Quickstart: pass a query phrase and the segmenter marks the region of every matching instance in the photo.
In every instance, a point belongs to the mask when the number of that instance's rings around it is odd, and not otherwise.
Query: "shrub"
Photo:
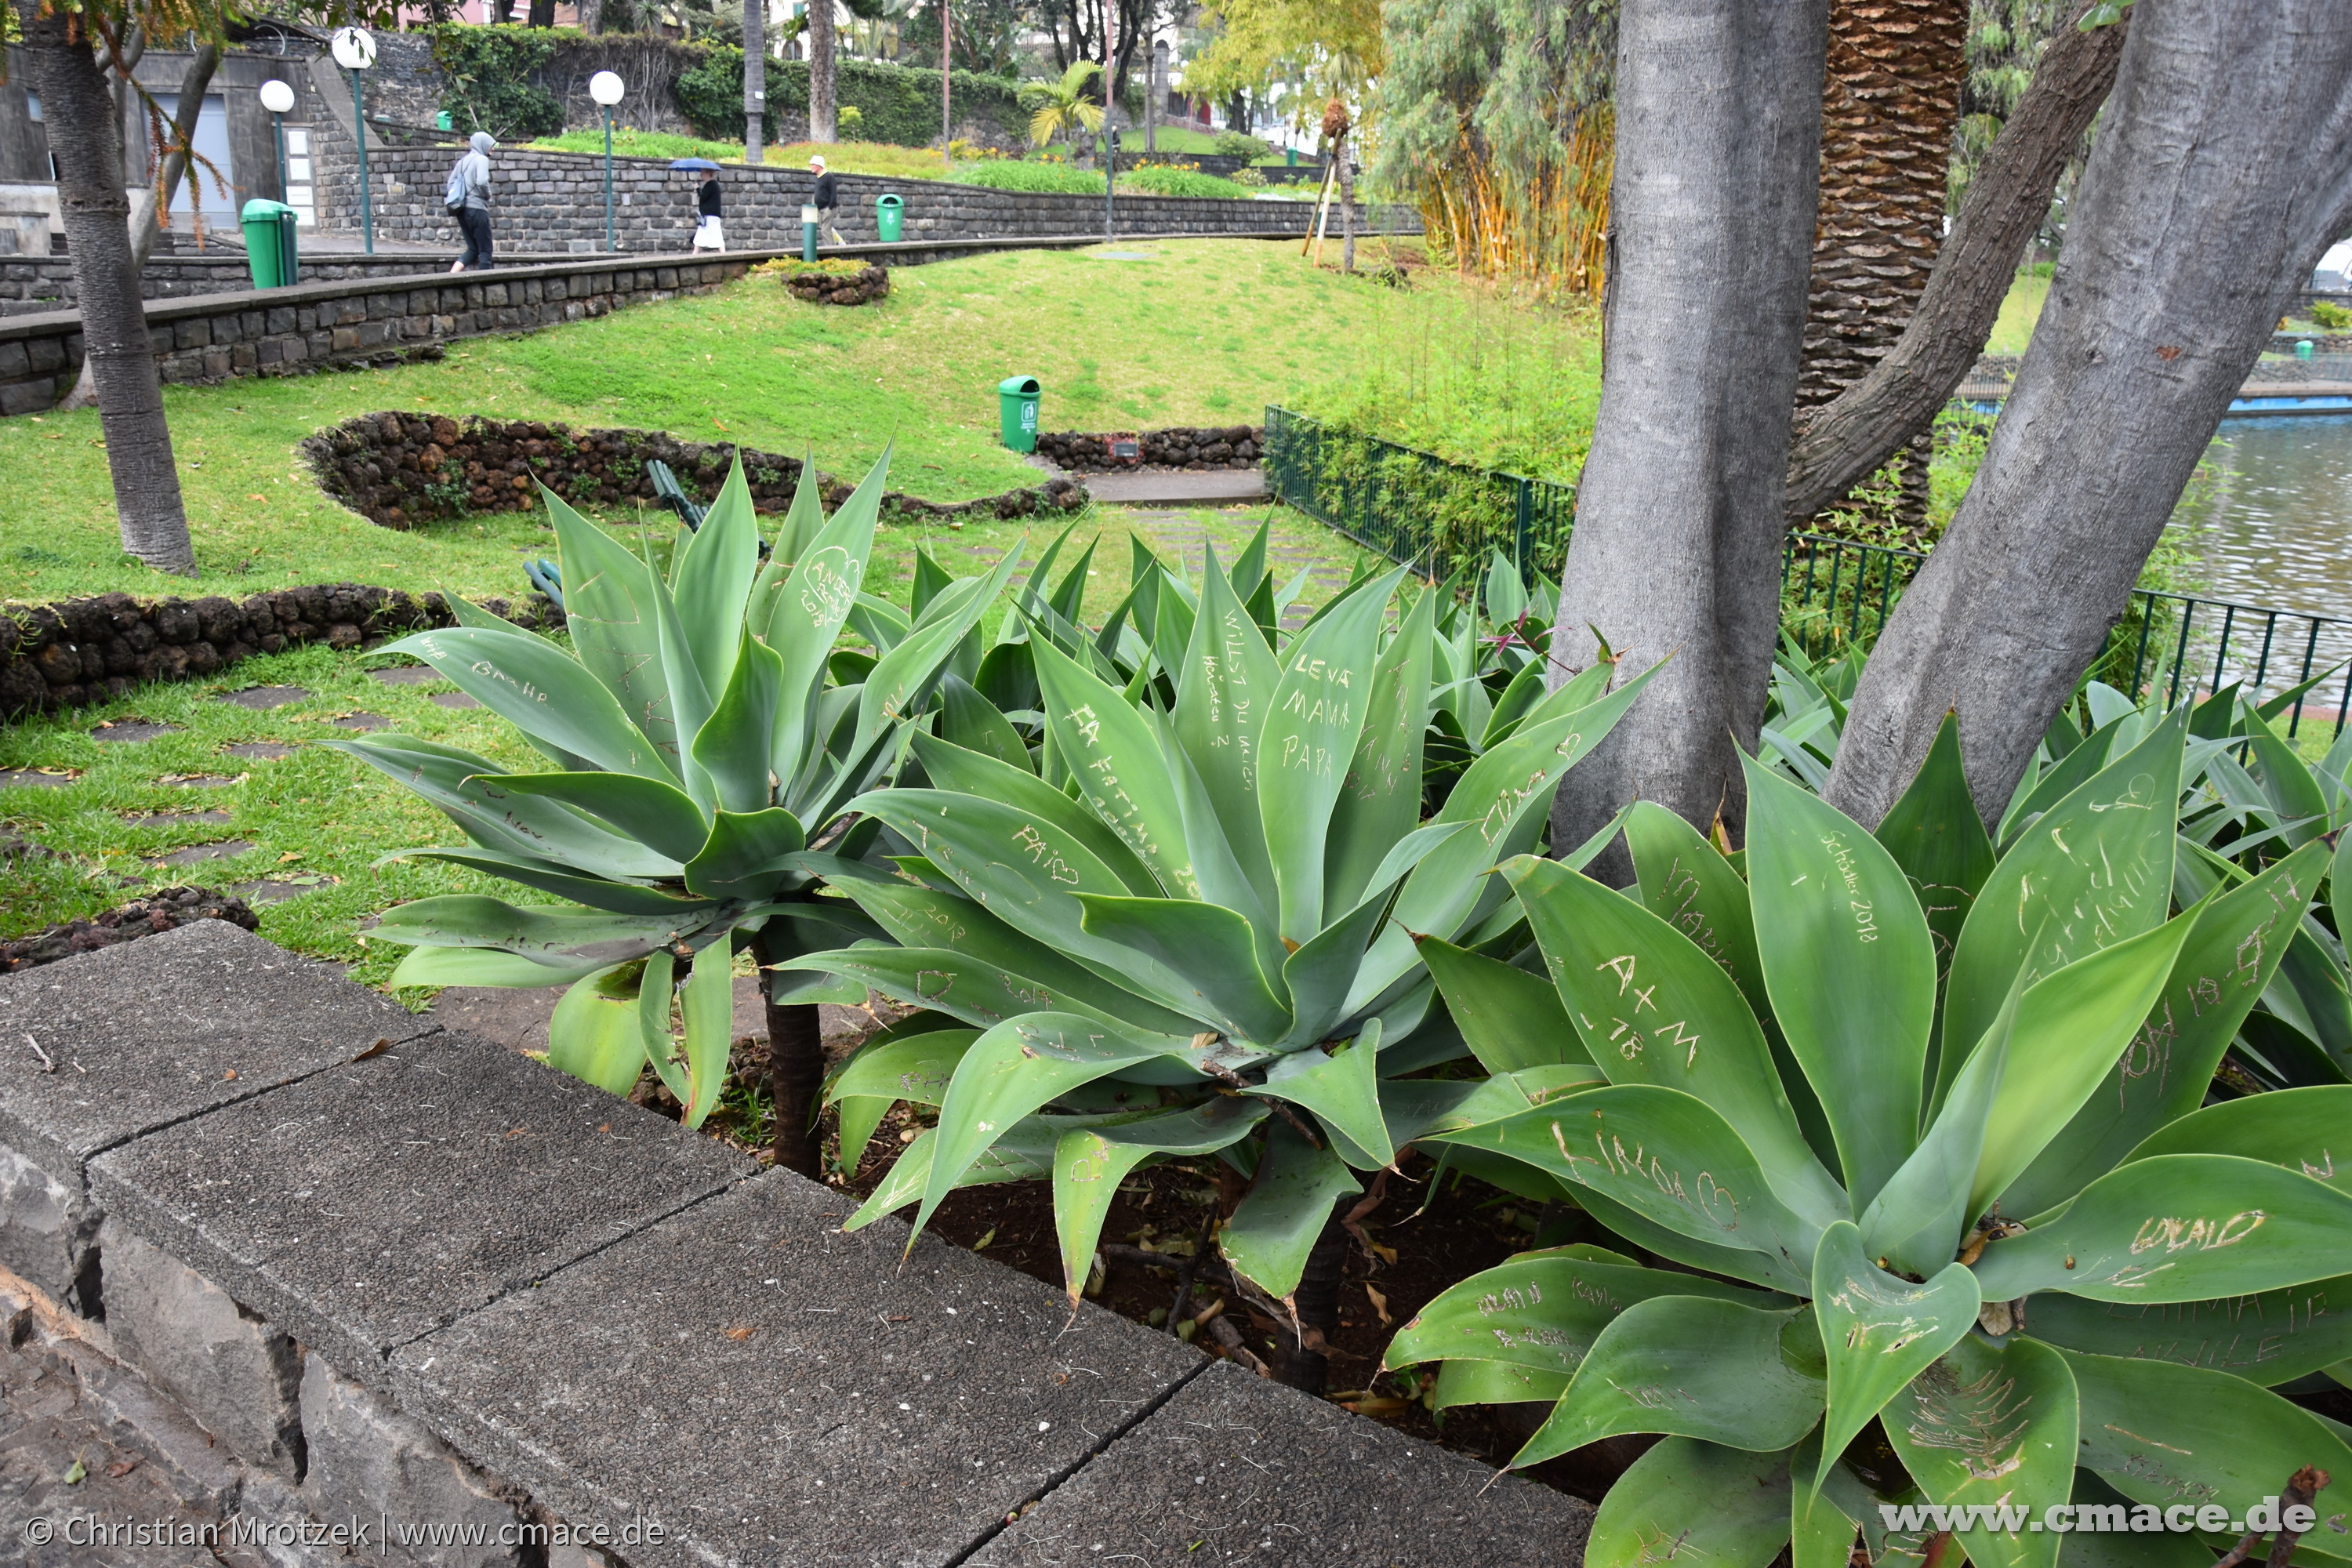
[[[843,104],[836,109],[836,130],[846,132],[856,130],[862,125],[864,117],[862,110],[856,104]]]
[[[2305,1465],[2346,1473],[2343,1432],[2272,1392],[2347,1358],[2352,1326],[2313,1316],[2352,1267],[2352,1195],[2317,1149],[2352,1119],[2352,1088],[2341,1083],[2202,1102],[2294,946],[2324,969],[2313,901],[2332,858],[2313,821],[2243,870],[2181,839],[2176,802],[2215,752],[2189,763],[2188,707],[2168,716],[2126,711],[2085,763],[2042,780],[2004,855],[1982,828],[1949,720],[1918,778],[1874,835],[1766,767],[1748,766],[1748,844],[1736,860],[1662,808],[1637,805],[1624,821],[1639,884],[1623,894],[1532,856],[1507,864],[1541,963],[1423,942],[1423,956],[1482,1060],[1551,1060],[1545,1078],[1517,1069],[1535,1107],[1478,1127],[1420,1134],[1511,1190],[1582,1208],[1600,1241],[1525,1254],[1441,1294],[1398,1334],[1388,1365],[1441,1364],[1432,1404],[1538,1401],[1553,1408],[1512,1463],[1526,1466],[1614,1435],[1664,1434],[1603,1501],[1588,1550],[1593,1562],[1635,1562],[1643,1542],[1671,1540],[1708,1557],[1763,1563],[1795,1535],[1797,1562],[1843,1563],[1861,1531],[1873,1562],[1919,1550],[1928,1531],[1891,1534],[1881,1504],[2002,1502],[2030,1520],[2067,1500],[2221,1503],[2234,1519]],[[1956,1531],[1971,1563],[2049,1564],[2057,1545],[1981,1521]],[[2228,1348],[2229,1325],[2256,1299],[2273,1331],[2260,1350]],[[2252,743],[2279,786],[2309,774],[2256,733]],[[2266,1055],[2282,1051],[2294,1027],[2271,1018]],[[1643,1267],[1638,1250],[1696,1272]]]
[[[1271,144],[1263,140],[1243,132],[1228,131],[1217,133],[1213,143],[1215,153],[1220,156],[1255,160],[1270,155],[1273,151]]]
[[[1046,194],[1102,195],[1105,188],[1104,177],[1099,172],[1073,169],[1055,161],[1041,160],[1009,160],[982,162],[958,171],[959,182],[998,190]]]
[[[452,25],[430,28],[431,54],[447,86],[441,102],[458,132],[486,131],[503,142],[561,132],[565,122],[562,102],[530,79],[552,58],[557,38],[551,30],[513,26]]]
[[[940,132],[940,79],[937,69],[845,58],[837,61],[837,101],[841,110],[857,110],[856,120],[841,119],[840,129],[855,128],[862,140],[909,147],[937,146]],[[953,112],[959,122],[976,121],[994,125],[1008,138],[1025,135],[1026,115],[1018,108],[1017,84],[1007,79],[958,69],[952,81]],[[770,107],[805,114],[808,102],[808,62],[771,60],[766,73]],[[732,112],[739,128],[741,121],[740,68]]]
[[[1250,193],[1234,181],[1188,169],[1160,164],[1149,164],[1121,174],[1119,188],[1148,195],[1175,197],[1246,199]]]
[[[733,140],[740,159],[744,122],[743,52],[739,47],[710,44],[702,63],[679,73],[672,83],[672,95],[679,110],[698,135],[714,140]],[[781,96],[775,89],[775,75],[780,64],[771,61],[767,105],[762,119],[763,140],[773,142],[777,132]]]
[[[2308,314],[2315,325],[2329,331],[2339,331],[2352,327],[2352,310],[2327,300],[2314,300]]]

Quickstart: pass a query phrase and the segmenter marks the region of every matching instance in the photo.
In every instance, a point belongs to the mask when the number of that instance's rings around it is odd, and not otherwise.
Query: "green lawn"
[[[2023,355],[2046,300],[2051,281],[2046,270],[2028,268],[2017,274],[2004,300],[1984,353],[1995,355]]]
[[[814,454],[823,467],[854,478],[891,445],[893,487],[936,500],[958,500],[1037,482],[1037,471],[997,443],[996,383],[1011,374],[1040,376],[1047,428],[1116,428],[1260,420],[1267,402],[1297,402],[1319,384],[1346,384],[1385,356],[1492,353],[1455,329],[1504,319],[1464,307],[1465,289],[1444,272],[1418,272],[1415,288],[1398,291],[1309,266],[1293,245],[1221,240],[1124,242],[1145,260],[1107,260],[1090,251],[1006,253],[900,271],[882,305],[845,310],[795,301],[771,278],[520,338],[459,342],[443,363],[166,391],[202,576],[196,584],[150,572],[121,555],[95,411],[0,420],[0,598],[26,601],[120,589],[141,595],[255,590],[338,579],[488,595],[517,593],[521,555],[546,552],[551,538],[535,516],[505,513],[400,533],[376,527],[323,497],[294,456],[300,438],[352,415],[387,407],[667,429],[684,437]]]

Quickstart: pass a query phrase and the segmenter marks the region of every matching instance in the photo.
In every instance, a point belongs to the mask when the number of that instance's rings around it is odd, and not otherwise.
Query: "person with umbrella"
[[[699,185],[698,191],[698,219],[691,247],[694,252],[725,250],[720,190],[716,176],[719,165],[709,159],[685,158],[672,161],[670,169],[709,175]]]

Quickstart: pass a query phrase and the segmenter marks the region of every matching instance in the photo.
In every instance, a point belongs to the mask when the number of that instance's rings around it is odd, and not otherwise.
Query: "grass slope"
[[[893,487],[939,500],[964,499],[1036,482],[1037,471],[997,444],[996,382],[1016,373],[1042,378],[1046,428],[1103,428],[1259,421],[1265,405],[1364,371],[1377,345],[1426,339],[1413,321],[1447,311],[1463,289],[1440,272],[1401,292],[1311,268],[1289,244],[1201,240],[1124,242],[1149,260],[1104,260],[1091,252],[999,254],[902,271],[881,305],[845,310],[796,301],[769,279],[520,338],[464,341],[439,364],[165,390],[202,576],[195,584],[152,572],[122,556],[95,410],[0,420],[0,599],[35,600],[120,589],[141,595],[230,593],[345,578],[417,589],[446,585],[471,595],[515,594],[523,554],[546,552],[551,538],[534,516],[507,513],[404,533],[380,529],[327,500],[294,458],[300,438],[352,415],[385,407],[667,429],[684,437],[814,454],[824,468],[854,477],[894,442]]]

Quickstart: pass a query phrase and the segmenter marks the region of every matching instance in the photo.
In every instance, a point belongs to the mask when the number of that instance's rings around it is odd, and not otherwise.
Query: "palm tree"
[[[1968,71],[1966,0],[1832,0],[1821,147],[1819,211],[1797,407],[1827,402],[1863,376],[1895,344],[1927,282],[1943,239],[1948,164]],[[1929,441],[1923,436],[1903,453],[1903,498],[1895,520],[1915,529],[1925,516]]]
[[[1087,83],[1102,68],[1097,62],[1082,60],[1073,63],[1056,82],[1033,84],[1022,89],[1022,100],[1033,111],[1029,129],[1034,145],[1044,146],[1059,135],[1074,140],[1081,128],[1088,133],[1099,129],[1104,120],[1104,107],[1087,97]]]

